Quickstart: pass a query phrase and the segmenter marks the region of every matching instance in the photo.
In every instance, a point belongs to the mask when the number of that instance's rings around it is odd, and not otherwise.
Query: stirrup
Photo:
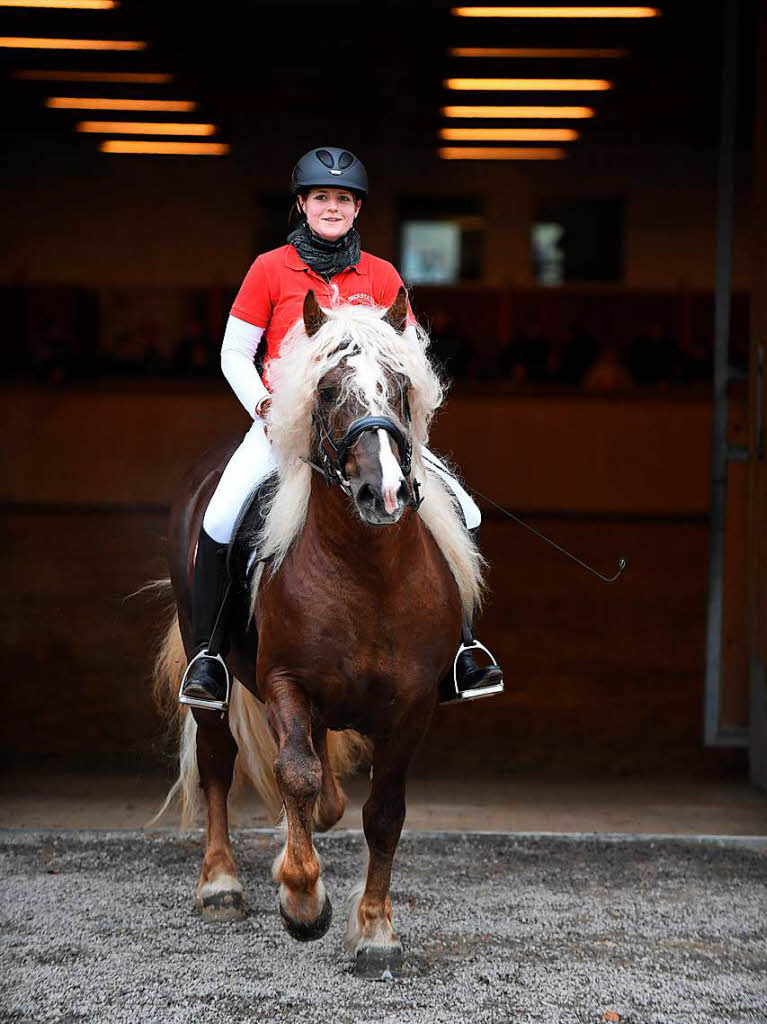
[[[228,710],[231,687],[230,674],[223,658],[220,654],[208,654],[205,648],[194,656],[187,666],[181,681],[178,698],[180,704],[203,709],[216,710],[224,712]],[[226,681],[226,694],[223,700],[206,700],[202,698],[184,696],[183,689],[187,675],[192,665],[200,658],[208,658],[220,662],[224,669]]]
[[[456,695],[458,699],[465,700],[476,699],[505,692],[503,678],[497,683],[486,686],[460,690],[458,682],[458,664],[460,656],[465,652],[478,649],[486,653],[494,666],[498,664],[491,652],[480,642],[474,639],[469,644],[461,642],[454,660],[453,669],[453,678]]]

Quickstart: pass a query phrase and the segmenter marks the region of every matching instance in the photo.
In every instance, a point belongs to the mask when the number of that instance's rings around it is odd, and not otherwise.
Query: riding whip
[[[617,572],[611,577],[606,576],[550,539],[520,518],[468,484],[464,484],[468,490],[476,496],[482,499],[499,511],[531,532],[561,553],[606,583],[614,583],[627,567],[627,561],[623,556],[619,559]],[[423,458],[429,463],[428,453],[423,453]],[[432,467],[436,464],[431,461]]]

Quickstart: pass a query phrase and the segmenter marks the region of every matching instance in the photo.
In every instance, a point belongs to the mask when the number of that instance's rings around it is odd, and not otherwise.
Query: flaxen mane
[[[427,356],[428,336],[421,328],[409,328],[401,335],[383,317],[385,310],[350,304],[326,310],[327,320],[310,339],[301,320],[286,335],[279,357],[270,364],[269,372],[274,394],[268,417],[268,431],[278,468],[278,483],[258,545],[260,557],[269,560],[270,572],[276,571],[304,525],[309,501],[312,469],[303,460],[311,456],[313,417],[320,381],[330,370],[341,367],[338,407],[352,399],[370,414],[399,417],[401,392],[391,393],[391,381],[402,375],[410,381],[411,435],[413,443],[413,473],[422,486],[424,500],[419,514],[442,552],[456,580],[465,610],[472,615],[482,600],[482,558],[466,530],[461,513],[442,479],[422,462],[420,446],[427,444],[429,423],[443,400],[443,388]],[[255,572],[252,593],[254,603],[263,568]]]

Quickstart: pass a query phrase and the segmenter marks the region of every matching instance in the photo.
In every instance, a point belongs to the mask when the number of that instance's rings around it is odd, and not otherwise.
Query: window
[[[544,285],[557,285],[573,281],[584,282],[593,281],[598,282],[620,281],[623,276],[624,201],[620,198],[562,197],[539,201],[531,236],[532,257],[534,273],[537,283]]]
[[[401,271],[404,278],[412,283],[450,283],[460,279],[460,270],[461,231],[457,223],[446,221],[406,221],[402,227],[402,250]]]
[[[484,233],[484,221],[479,204],[474,199],[463,197],[409,197],[400,200],[398,205],[400,230],[399,235],[400,246],[399,263],[403,278],[410,284],[446,284],[481,278],[482,268],[481,262]]]

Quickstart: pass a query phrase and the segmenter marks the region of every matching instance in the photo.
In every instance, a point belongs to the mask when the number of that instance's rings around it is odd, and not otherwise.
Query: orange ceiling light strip
[[[662,12],[658,8],[642,6],[590,6],[568,7],[555,6],[545,7],[530,6],[520,7],[479,7],[459,7],[450,9],[453,15],[459,17],[493,18],[650,18],[659,16]]]
[[[624,49],[606,48],[516,48],[494,47],[453,47],[448,50],[449,56],[458,57],[530,58],[621,58],[627,56],[629,51]]]
[[[99,50],[128,51],[145,50],[149,44],[141,41],[56,38],[16,37],[0,37],[0,48],[27,49]]]
[[[441,159],[450,160],[556,160],[565,158],[566,154],[565,150],[557,147],[443,147],[438,149],[438,154]]]
[[[595,117],[595,112],[593,108],[581,106],[511,106],[477,105],[468,106],[459,105],[441,107],[442,116],[448,118],[515,119],[585,119]]]
[[[78,132],[109,134],[178,135],[207,136],[215,133],[217,127],[213,124],[197,123],[159,122],[84,121],[75,125]]]
[[[111,72],[88,72],[55,70],[43,71],[22,70],[12,72],[11,77],[21,80],[42,81],[66,81],[137,84],[169,84],[173,79],[173,75],[166,73]]]
[[[230,150],[230,145],[222,143],[186,142],[176,141],[149,141],[108,139],[99,144],[99,148],[101,152],[113,154],[172,155],[190,155],[213,156],[226,155]]]
[[[51,97],[44,102],[46,106],[55,109],[149,111],[174,112],[190,112],[197,109],[197,103],[193,101],[133,99],[86,97]]]
[[[533,141],[537,142],[574,141],[579,138],[579,133],[575,130],[563,128],[478,128],[446,127],[439,130],[439,137],[447,141]]]
[[[118,5],[117,0],[0,0],[0,7],[29,8],[84,9],[102,10],[115,9]]]
[[[592,79],[528,79],[494,78],[452,78],[444,80],[443,84],[448,90],[467,91],[605,91],[612,88],[612,83],[606,80]]]

